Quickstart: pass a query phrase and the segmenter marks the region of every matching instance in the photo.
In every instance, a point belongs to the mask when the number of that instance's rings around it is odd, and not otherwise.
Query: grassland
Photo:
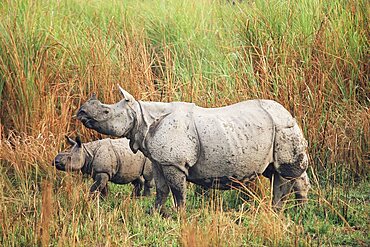
[[[369,102],[370,95],[369,74],[369,2],[365,0],[264,0],[246,1],[233,5],[226,1],[196,0],[111,1],[93,0],[38,1],[6,0],[0,3],[0,245],[5,246],[236,246],[369,246],[369,203],[370,187],[369,180],[370,140]],[[269,182],[262,178],[250,189],[225,192],[214,191],[209,199],[195,194],[191,184],[186,211],[173,213],[169,219],[147,214],[154,198],[134,199],[130,197],[130,186],[111,186],[111,194],[105,201],[88,199],[88,189],[91,181],[76,174],[61,173],[49,165],[57,152],[65,148],[63,135],[79,133],[86,141],[105,137],[86,129],[72,117],[80,105],[95,91],[103,102],[111,103],[118,100],[117,82],[139,99],[165,102],[176,100],[192,102],[209,107],[221,106],[247,99],[260,98],[274,99],[284,105],[298,120],[309,143],[310,163],[309,175],[313,186],[306,209],[293,208],[289,202],[284,213],[276,214],[271,210]]]

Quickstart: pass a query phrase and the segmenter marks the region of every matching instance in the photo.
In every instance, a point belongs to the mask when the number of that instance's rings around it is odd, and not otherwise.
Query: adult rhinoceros
[[[97,100],[95,95],[82,105],[77,113],[77,117],[85,126],[101,133],[119,137],[126,137],[130,139],[130,146],[133,152],[141,151],[152,161],[157,193],[156,195],[155,208],[161,208],[171,189],[176,206],[183,206],[186,198],[186,180],[207,188],[229,189],[231,184],[236,185],[235,181],[245,182],[254,178],[258,175],[262,174],[272,180],[273,186],[273,204],[278,210],[282,206],[284,199],[293,189],[298,200],[306,202],[309,185],[309,181],[306,171],[308,164],[308,158],[306,152],[307,143],[297,123],[290,113],[280,104],[271,100],[251,100],[220,108],[201,108],[192,103],[176,102],[166,103],[137,101],[126,91],[119,87],[124,99],[115,104],[104,104]]]
[[[133,195],[140,196],[142,188],[144,187],[143,195],[146,196],[150,195],[150,189],[154,184],[153,180],[152,163],[141,153],[134,154],[130,149],[128,139],[104,139],[85,143],[81,143],[80,137],[76,137],[76,141],[66,136],[67,142],[71,145],[71,149],[65,152],[61,152],[53,159],[53,164],[58,170],[67,171],[80,171],[84,174],[91,176],[94,180],[94,184],[90,187],[90,193],[100,191],[102,196],[107,196],[108,192],[108,181],[118,184],[125,184],[132,183],[134,186]]]

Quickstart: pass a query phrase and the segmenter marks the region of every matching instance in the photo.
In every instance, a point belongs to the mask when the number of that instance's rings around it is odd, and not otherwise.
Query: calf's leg
[[[139,178],[133,181],[132,183],[134,186],[133,192],[132,193],[132,197],[139,197],[141,195],[141,191],[143,187],[144,183],[144,179],[141,177],[139,177]]]
[[[154,181],[153,179],[149,180],[147,180],[145,179],[144,185],[144,189],[143,196],[150,196],[151,192],[151,188],[155,187],[154,186]]]
[[[108,182],[105,187],[103,187],[102,191],[101,189],[101,194],[102,198],[103,198],[107,197],[109,189],[108,191]]]
[[[100,194],[102,197],[106,197],[108,193],[107,182],[108,184],[109,178],[108,174],[104,173],[97,173],[94,178],[94,182],[90,189],[90,195],[94,197],[94,194],[95,196],[96,192],[100,192]]]

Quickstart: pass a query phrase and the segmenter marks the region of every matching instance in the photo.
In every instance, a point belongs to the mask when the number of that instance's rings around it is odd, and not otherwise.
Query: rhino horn
[[[77,143],[75,141],[66,135],[65,136],[67,143],[71,145],[72,146],[73,146]]]
[[[117,85],[123,97],[127,102],[130,101],[132,102],[136,100],[135,99],[131,94],[126,91],[119,85]]]
[[[90,100],[97,100],[96,94],[94,92],[90,98]]]
[[[81,138],[78,136],[77,135],[75,139],[78,146],[79,147],[83,146],[82,145]]]

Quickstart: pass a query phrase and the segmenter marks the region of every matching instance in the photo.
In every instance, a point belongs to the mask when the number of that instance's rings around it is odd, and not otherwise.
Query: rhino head
[[[83,123],[85,127],[96,130],[100,133],[113,136],[120,137],[127,137],[129,133],[132,129],[135,123],[135,110],[137,101],[134,98],[134,97],[124,90],[119,86],[118,86],[124,98],[120,101],[114,104],[104,104],[97,100],[94,93],[91,98],[81,106],[77,113],[77,119]]]
[[[92,155],[88,149],[86,149],[78,136],[76,137],[75,141],[67,136],[66,135],[66,139],[67,143],[71,145],[71,147],[69,151],[59,153],[54,159],[53,164],[58,170],[67,171],[80,171],[83,167],[87,160],[88,156],[92,157]]]

